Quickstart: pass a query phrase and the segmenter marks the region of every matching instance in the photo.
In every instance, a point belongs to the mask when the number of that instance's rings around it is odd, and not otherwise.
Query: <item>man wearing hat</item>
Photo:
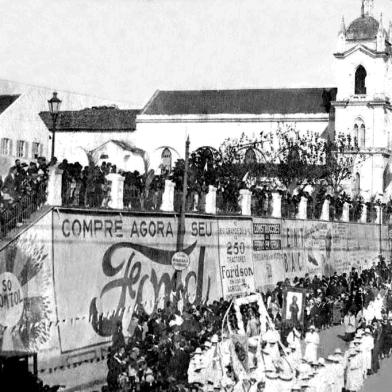
[[[304,358],[309,362],[313,362],[317,361],[319,342],[320,344],[320,338],[318,333],[317,333],[314,325],[311,325],[308,332],[306,333],[305,337],[305,341],[306,345]]]

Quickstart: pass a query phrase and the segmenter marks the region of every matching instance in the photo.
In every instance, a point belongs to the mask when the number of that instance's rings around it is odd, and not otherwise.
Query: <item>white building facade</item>
[[[173,161],[179,155],[184,157],[184,146],[186,135],[190,137],[192,150],[205,146],[219,147],[226,138],[238,138],[243,133],[252,136],[262,132],[273,132],[282,125],[293,125],[297,129],[332,136],[341,133],[350,134],[357,142],[362,154],[353,170],[353,184],[347,184],[348,190],[360,185],[361,193],[368,200],[371,196],[389,198],[391,191],[392,170],[388,169],[392,146],[391,122],[392,108],[390,101],[392,94],[392,29],[386,30],[382,18],[376,19],[373,14],[373,0],[363,0],[360,15],[346,28],[343,19],[337,36],[336,65],[336,88],[263,89],[245,90],[163,91],[157,91],[137,118],[137,130],[134,135],[136,144],[150,152],[153,165],[157,168],[164,158],[165,147],[172,147]]]

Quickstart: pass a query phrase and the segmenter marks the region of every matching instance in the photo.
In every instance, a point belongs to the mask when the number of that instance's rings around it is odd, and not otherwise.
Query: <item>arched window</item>
[[[253,148],[250,147],[246,150],[245,155],[245,164],[253,164],[257,162],[256,158],[256,154]]]
[[[366,94],[366,78],[367,74],[365,69],[364,67],[360,65],[357,69],[355,73],[355,94]]]
[[[354,178],[353,191],[354,194],[359,194],[360,192],[360,174],[358,173],[356,173]]]
[[[353,131],[353,135],[352,135],[358,147],[361,149],[365,148],[366,142],[366,128],[364,123],[362,119],[358,117],[355,121],[354,124]]]
[[[361,148],[365,148],[365,125],[362,123],[359,129],[359,131],[358,146]]]
[[[359,133],[358,128],[358,124],[354,124],[353,133],[353,137],[356,144],[358,144]]]
[[[162,165],[166,170],[171,171],[172,165],[172,154],[169,148],[165,148],[162,152],[161,158],[162,164]]]

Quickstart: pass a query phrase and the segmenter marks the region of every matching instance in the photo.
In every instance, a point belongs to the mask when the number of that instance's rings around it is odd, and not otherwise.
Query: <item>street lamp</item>
[[[53,92],[53,94],[52,98],[48,101],[49,111],[51,115],[52,119],[52,141],[51,158],[53,161],[55,149],[55,138],[56,124],[60,108],[61,102],[62,102],[57,96],[57,92]]]

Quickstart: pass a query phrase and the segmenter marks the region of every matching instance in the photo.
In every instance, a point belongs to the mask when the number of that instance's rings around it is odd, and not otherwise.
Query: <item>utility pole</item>
[[[189,152],[190,140],[188,135],[185,145],[185,161],[183,179],[183,187],[181,208],[178,228],[177,241],[177,252],[183,251],[184,246],[184,239],[186,230],[185,229],[185,214],[186,210],[187,188],[188,176],[189,156]],[[176,287],[177,291],[181,286],[182,282],[182,272],[177,270],[176,273]]]

